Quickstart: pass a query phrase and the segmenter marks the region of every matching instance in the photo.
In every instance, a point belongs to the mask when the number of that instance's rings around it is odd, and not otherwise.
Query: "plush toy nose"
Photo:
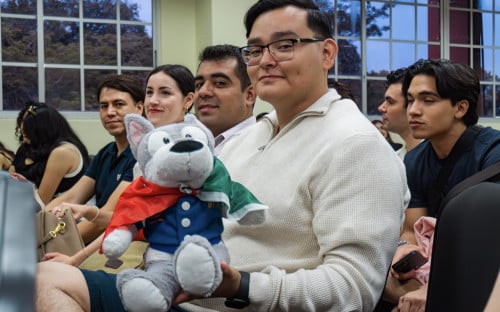
[[[186,141],[181,141],[176,143],[171,147],[170,151],[172,152],[181,153],[192,152],[203,148],[203,144],[197,141],[191,140],[184,140]]]

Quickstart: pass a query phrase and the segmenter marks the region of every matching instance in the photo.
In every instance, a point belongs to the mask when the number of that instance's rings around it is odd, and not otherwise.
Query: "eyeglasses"
[[[276,62],[281,62],[285,61],[290,60],[294,57],[294,45],[298,43],[307,43],[320,42],[326,39],[312,38],[297,38],[295,39],[284,39],[271,42],[266,45],[251,45],[240,48],[240,52],[242,56],[244,62],[249,66],[259,65],[265,49],[266,47],[273,58]]]

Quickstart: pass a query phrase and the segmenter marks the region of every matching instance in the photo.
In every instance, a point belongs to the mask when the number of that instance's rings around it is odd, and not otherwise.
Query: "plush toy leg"
[[[167,311],[170,307],[173,298],[180,288],[174,277],[173,266],[171,261],[167,262],[157,262],[149,266],[146,271],[131,269],[120,272],[117,276],[117,287],[124,306],[127,311],[134,312],[158,312]]]
[[[208,297],[218,287],[222,280],[222,272],[220,268],[220,260],[209,241],[203,237],[196,235],[185,237],[181,245],[174,255],[174,261],[175,275],[182,289],[192,294]],[[223,244],[221,244],[227,256],[224,260],[228,260],[227,250]]]

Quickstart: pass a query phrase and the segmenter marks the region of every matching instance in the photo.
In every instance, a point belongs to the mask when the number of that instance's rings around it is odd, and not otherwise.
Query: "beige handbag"
[[[38,261],[40,261],[45,254],[49,252],[58,252],[66,255],[71,256],[81,250],[85,246],[78,229],[75,221],[72,216],[71,209],[67,208],[62,218],[58,218],[52,213],[44,210],[37,212],[37,228],[38,250]]]
[[[131,268],[140,269],[144,269],[144,263],[143,256],[148,246],[148,243],[144,241],[132,241],[126,252],[116,261],[110,260],[103,254],[100,254],[98,250],[92,254],[81,264],[80,264],[79,268],[89,270],[102,270],[109,273],[117,273],[124,269]]]

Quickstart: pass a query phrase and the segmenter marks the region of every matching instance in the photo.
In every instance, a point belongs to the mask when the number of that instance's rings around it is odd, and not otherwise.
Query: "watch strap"
[[[248,294],[249,296],[249,291],[250,273],[242,271],[240,271],[241,278],[239,287],[237,292],[232,298],[227,298],[224,304],[228,307],[238,309],[242,309],[250,304]]]

